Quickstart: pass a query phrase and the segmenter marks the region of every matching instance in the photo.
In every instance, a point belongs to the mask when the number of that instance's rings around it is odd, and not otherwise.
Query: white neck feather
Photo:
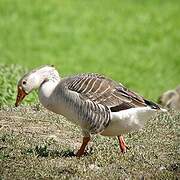
[[[39,77],[39,97],[40,101],[43,101],[41,102],[44,106],[45,100],[47,101],[50,97],[57,85],[60,81],[59,73],[53,68],[54,69],[50,68],[52,69],[42,69],[42,70],[37,72],[37,76]]]
[[[61,83],[60,85],[60,80],[58,81],[54,81],[50,80],[50,81],[45,82],[40,86],[39,91],[39,99],[42,105],[47,109],[58,114],[60,114],[64,116],[70,120],[70,121],[74,122],[78,120],[78,113],[77,115],[74,111],[73,105],[72,101],[75,102],[77,102],[79,97],[79,95],[75,92],[70,92],[66,91],[66,87],[65,90]],[[66,96],[68,96],[68,100],[67,101]],[[71,100],[73,101],[70,100],[73,99],[75,100]]]
[[[48,81],[56,82],[55,83],[60,81],[60,77],[59,74],[55,68],[50,67],[50,69],[48,66],[47,68],[43,68],[40,70],[36,72],[36,75],[39,79],[39,84],[40,82],[39,87],[45,82]]]

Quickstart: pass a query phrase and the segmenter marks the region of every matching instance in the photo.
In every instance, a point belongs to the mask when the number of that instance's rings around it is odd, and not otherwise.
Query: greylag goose
[[[160,103],[162,106],[167,107],[171,109],[173,109],[177,111],[180,111],[180,85],[178,86],[176,87],[178,88],[171,90],[169,90],[163,93],[159,98],[158,103]]]
[[[104,136],[117,136],[118,138],[121,152],[126,152],[127,146],[122,135],[135,130],[141,129],[146,121],[156,114],[157,111],[165,111],[156,104],[129,90],[121,84],[114,81],[101,75],[90,73],[77,75],[65,78],[60,78],[58,71],[52,66],[47,65],[33,70],[22,77],[18,83],[18,92],[15,105],[16,107],[20,104],[24,97],[37,88],[39,90],[38,95],[40,101],[44,107],[53,112],[62,115],[72,122],[80,126],[82,130],[83,138],[83,142],[76,155],[79,157],[83,155],[86,147],[90,139],[91,134],[100,134]]]

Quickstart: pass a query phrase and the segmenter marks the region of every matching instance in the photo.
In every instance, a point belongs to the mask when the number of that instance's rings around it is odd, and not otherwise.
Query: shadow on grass
[[[43,145],[45,146],[37,146],[33,149],[34,148],[29,148],[22,151],[21,150],[21,154],[27,155],[31,155],[33,154],[38,157],[50,157],[54,158],[61,157],[76,157],[76,155],[73,151],[69,149],[61,150],[56,150],[48,149],[47,145]],[[93,152],[92,148],[91,147],[90,149],[87,150],[89,151],[85,151],[84,156],[88,156],[94,153]]]
[[[32,148],[26,149],[23,151],[22,150],[22,154],[29,155],[33,154],[37,156],[38,157],[50,157],[54,158],[59,157],[72,157],[76,156],[74,152],[72,150],[68,149],[59,151],[60,150],[56,150],[48,149],[49,148],[45,145],[46,146],[36,146],[33,150]]]

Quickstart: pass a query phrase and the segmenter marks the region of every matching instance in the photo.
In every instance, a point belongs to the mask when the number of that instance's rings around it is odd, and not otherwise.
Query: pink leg
[[[83,137],[83,142],[80,148],[76,154],[77,157],[81,157],[84,153],[85,149],[87,145],[90,140],[90,137]]]
[[[126,152],[126,150],[128,147],[125,142],[124,138],[121,134],[119,137],[118,135],[119,144],[121,152],[124,153]]]

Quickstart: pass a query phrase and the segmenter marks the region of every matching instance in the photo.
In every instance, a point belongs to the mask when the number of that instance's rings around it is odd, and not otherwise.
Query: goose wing
[[[80,74],[82,75],[77,75],[66,79],[66,86],[67,86],[69,90],[79,93],[80,97],[85,100],[89,100],[97,104],[100,104],[110,108],[110,110],[114,112],[131,108],[136,107],[151,106],[152,108],[159,109],[159,106],[156,104],[143,98],[143,97],[128,89],[121,84],[118,83],[110,79],[98,74]]]

